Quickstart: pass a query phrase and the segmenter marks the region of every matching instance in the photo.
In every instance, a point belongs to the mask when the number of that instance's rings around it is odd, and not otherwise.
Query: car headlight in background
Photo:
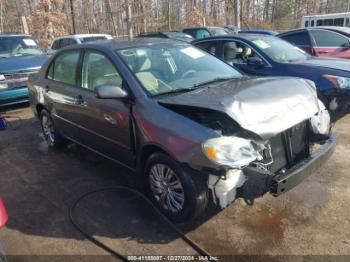
[[[6,79],[5,76],[1,74],[0,75],[0,90],[3,89],[8,88],[8,86],[6,82],[5,83]]]
[[[208,158],[212,161],[218,164],[223,165],[229,166],[233,168],[240,168],[248,165],[252,162],[257,160],[259,161],[263,159],[263,157],[260,153],[265,149],[265,146],[252,140],[250,140],[238,137],[220,137],[207,140],[202,145],[203,151]]]
[[[330,131],[330,116],[328,112],[328,110],[324,109],[317,114],[312,117],[310,121],[313,133],[317,134],[328,135]]]
[[[333,83],[336,88],[346,89],[350,89],[350,78],[342,77],[334,75],[329,75],[325,74],[327,75],[323,75],[324,77]]]

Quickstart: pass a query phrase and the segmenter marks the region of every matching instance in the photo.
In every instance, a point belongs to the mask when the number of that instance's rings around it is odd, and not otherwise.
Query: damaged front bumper
[[[236,169],[229,170],[224,177],[213,175],[209,175],[208,184],[208,188],[212,190],[214,203],[223,208],[227,207],[231,203],[238,197],[243,197],[247,204],[251,205],[254,203],[254,199],[262,196],[266,193],[269,192],[276,197],[290,190],[295,187],[308,177],[326,161],[331,155],[335,147],[338,135],[333,133],[330,136],[327,141],[306,159],[300,162],[284,172],[281,172],[277,174],[265,169],[261,169],[257,167],[247,167],[242,170]]]
[[[308,177],[317,169],[329,158],[333,151],[336,144],[337,138],[337,134],[333,133],[327,141],[315,152],[308,158],[302,161],[291,168],[284,173],[283,174],[279,174],[273,177],[271,182],[270,193],[275,196],[278,196],[288,191],[293,188],[299,184]]]

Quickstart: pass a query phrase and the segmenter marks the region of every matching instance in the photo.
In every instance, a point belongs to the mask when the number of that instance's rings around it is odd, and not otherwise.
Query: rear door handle
[[[75,98],[75,103],[79,105],[83,105],[85,102],[82,96],[81,95],[77,95]]]
[[[326,54],[330,52],[329,50],[319,50],[321,51],[317,51],[322,54]]]

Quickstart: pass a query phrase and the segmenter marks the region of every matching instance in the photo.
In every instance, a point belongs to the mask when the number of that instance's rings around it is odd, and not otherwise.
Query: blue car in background
[[[44,62],[45,63],[48,57],[30,35],[8,34],[0,35],[0,107],[2,107],[14,104],[26,102],[28,101],[28,94],[27,85],[28,77],[38,72]]]
[[[240,34],[259,34],[275,36],[279,33],[277,32],[272,30],[258,29],[242,29],[237,32]]]
[[[343,59],[313,57],[300,49],[277,37],[259,34],[239,34],[237,35],[211,37],[193,41],[193,44],[214,55],[243,72],[250,75],[269,76],[287,76],[298,77],[311,80],[315,83],[319,97],[329,110],[334,121],[348,112],[350,99],[350,61]]]

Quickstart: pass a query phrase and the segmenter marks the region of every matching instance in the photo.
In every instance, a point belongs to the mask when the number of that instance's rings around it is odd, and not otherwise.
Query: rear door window
[[[350,47],[348,38],[345,37],[337,33],[329,31],[323,30],[312,30],[310,32],[314,40],[317,47]]]
[[[80,55],[80,51],[67,51],[57,56],[51,64],[48,71],[47,76],[48,79],[51,79],[55,81],[75,86],[76,84],[76,73]]]
[[[62,39],[61,48],[71,45],[71,39],[69,38],[64,38],[66,39]]]
[[[196,31],[196,33],[195,38],[198,39],[209,37],[210,35],[209,31],[205,29],[200,29]]]
[[[300,32],[283,36],[281,38],[289,42],[294,45],[301,46],[307,46],[311,45],[311,43],[309,35],[306,31],[302,31],[304,32]]]

